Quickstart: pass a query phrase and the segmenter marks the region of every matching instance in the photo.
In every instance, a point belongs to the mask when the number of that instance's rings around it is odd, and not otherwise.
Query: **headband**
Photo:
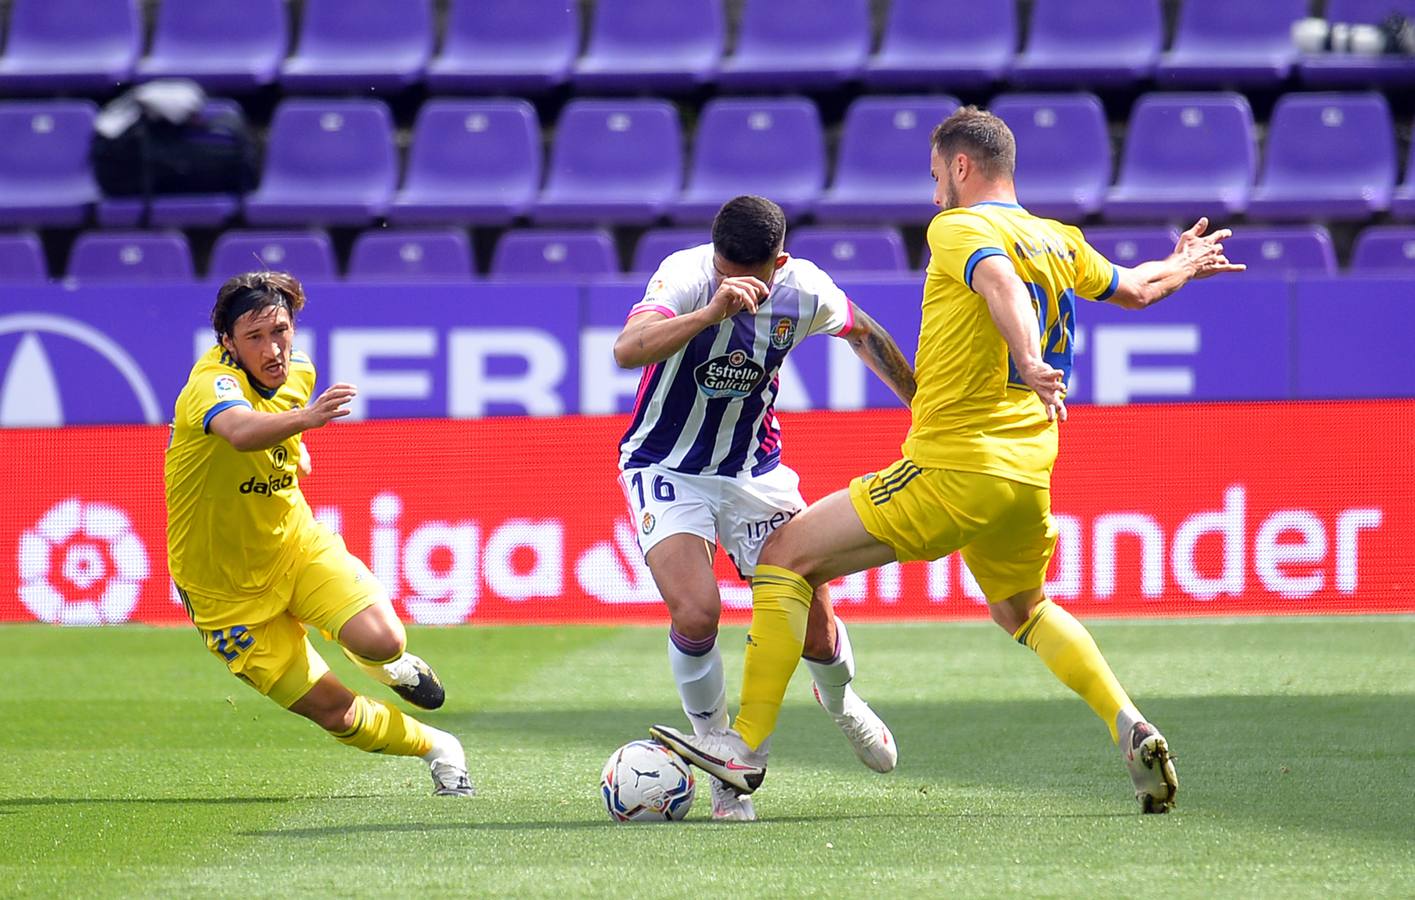
[[[293,314],[288,297],[280,290],[263,285],[249,287],[229,304],[218,332],[230,336],[235,322],[248,312],[273,306],[282,307]]]

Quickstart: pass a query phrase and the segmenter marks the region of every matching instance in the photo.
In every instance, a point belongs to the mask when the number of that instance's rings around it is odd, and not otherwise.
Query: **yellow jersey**
[[[993,475],[1046,488],[1057,453],[1057,424],[1048,422],[1042,402],[1022,382],[984,298],[972,289],[973,268],[982,260],[997,255],[1008,257],[1027,288],[1039,320],[1043,358],[1070,378],[1073,354],[1076,296],[1104,301],[1117,289],[1119,271],[1085,241],[1080,229],[1033,215],[1017,204],[987,202],[942,212],[933,219],[926,234],[931,255],[924,284],[921,327],[916,362],[916,393],[911,407],[913,423],[903,446],[904,455],[919,465]]]
[[[272,393],[254,384],[219,344],[198,359],[177,399],[165,461],[168,560],[171,577],[180,588],[197,596],[238,603],[262,597],[293,562],[304,534],[316,521],[297,484],[301,435],[296,435],[267,450],[242,452],[208,429],[214,416],[230,407],[241,406],[272,414],[307,405],[315,382],[315,368],[304,353],[291,353],[288,380]],[[219,614],[212,610],[194,610],[193,620],[210,619]]]

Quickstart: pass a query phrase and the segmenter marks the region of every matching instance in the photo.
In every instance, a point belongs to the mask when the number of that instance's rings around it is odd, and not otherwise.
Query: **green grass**
[[[0,895],[137,896],[1027,896],[1415,896],[1415,622],[1412,618],[1093,623],[1093,632],[1142,709],[1164,729],[1179,759],[1180,807],[1171,816],[1139,816],[1121,763],[1099,722],[1026,651],[986,624],[854,626],[860,690],[890,722],[901,750],[900,767],[888,777],[866,771],[811,700],[803,671],[792,685],[755,824],[710,822],[705,790],[685,824],[611,825],[597,797],[597,773],[610,752],[655,721],[680,722],[659,629],[558,628],[414,630],[412,646],[437,666],[451,692],[448,707],[425,718],[464,737],[480,794],[473,801],[431,797],[425,767],[418,761],[367,756],[339,745],[229,677],[189,630],[0,628]],[[730,696],[740,675],[740,628],[725,635]],[[331,651],[325,653],[342,678],[385,696]]]

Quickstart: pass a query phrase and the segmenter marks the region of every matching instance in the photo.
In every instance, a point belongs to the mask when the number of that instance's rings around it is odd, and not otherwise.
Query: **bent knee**
[[[671,612],[672,628],[680,635],[691,640],[701,640],[712,636],[718,631],[721,607],[715,603],[696,603],[694,604],[682,604]]]

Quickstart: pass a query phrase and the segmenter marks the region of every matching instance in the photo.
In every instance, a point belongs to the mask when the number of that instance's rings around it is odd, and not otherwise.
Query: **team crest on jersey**
[[[731,398],[740,399],[749,396],[761,382],[765,373],[763,367],[750,358],[744,350],[736,349],[728,353],[708,360],[695,368],[694,375],[701,392],[710,399]]]
[[[787,317],[782,317],[774,325],[770,339],[771,346],[776,349],[784,349],[790,346],[794,340],[796,326],[794,321]]]
[[[650,512],[644,511],[641,522],[641,529],[645,535],[650,535],[656,524],[656,519]]]
[[[240,398],[243,394],[235,377],[229,374],[219,374],[214,381],[215,396],[220,399]]]

